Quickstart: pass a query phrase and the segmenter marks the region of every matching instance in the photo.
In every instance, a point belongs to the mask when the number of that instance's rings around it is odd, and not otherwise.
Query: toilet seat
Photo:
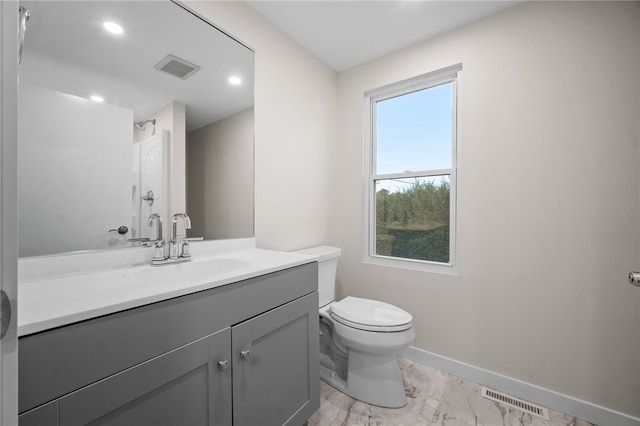
[[[341,300],[330,305],[329,311],[331,318],[346,326],[361,330],[379,332],[397,332],[404,331],[412,327],[412,315],[405,311],[393,305],[387,303],[366,299],[349,296]]]

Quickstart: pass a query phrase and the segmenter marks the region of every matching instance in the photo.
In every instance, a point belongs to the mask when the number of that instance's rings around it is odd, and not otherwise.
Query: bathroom
[[[261,248],[287,251],[327,243],[342,248],[337,280],[339,294],[385,300],[412,313],[416,330],[414,358],[460,368],[467,365],[559,394],[562,401],[638,419],[640,410],[640,293],[627,283],[627,272],[638,268],[640,253],[640,178],[638,171],[640,57],[637,4],[600,2],[576,3],[527,2],[490,17],[359,66],[336,73],[243,2],[189,2],[189,6],[255,50],[255,238]],[[459,63],[464,65],[459,190],[458,275],[449,275],[382,267],[361,263],[362,94],[367,90]],[[3,208],[3,240],[16,219],[14,213]],[[11,270],[3,260],[3,274]],[[6,127],[3,115],[3,145]]]

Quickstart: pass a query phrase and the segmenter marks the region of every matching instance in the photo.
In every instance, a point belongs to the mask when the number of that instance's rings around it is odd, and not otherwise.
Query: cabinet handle
[[[248,358],[249,358],[250,352],[249,350],[244,350],[240,352],[240,357],[245,360]]]
[[[224,371],[225,370],[229,367],[229,362],[228,360],[218,361],[217,365],[219,369]]]

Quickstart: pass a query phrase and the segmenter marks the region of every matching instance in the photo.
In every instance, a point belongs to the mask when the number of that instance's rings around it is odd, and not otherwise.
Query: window
[[[365,94],[365,198],[364,262],[446,273],[455,273],[457,142],[457,86],[461,64],[371,91]]]

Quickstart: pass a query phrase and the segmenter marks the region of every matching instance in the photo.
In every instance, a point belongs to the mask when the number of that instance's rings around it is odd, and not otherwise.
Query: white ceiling
[[[21,0],[21,4],[30,11],[20,72],[20,83],[48,89],[84,98],[96,93],[104,97],[106,103],[132,109],[135,121],[142,121],[174,100],[187,106],[187,129],[190,131],[253,107],[254,53],[203,20],[198,19],[178,5],[168,1],[73,1]],[[154,66],[169,54],[174,55],[202,67],[192,76],[184,80],[156,70]],[[101,26],[106,19],[124,26],[124,33],[120,35],[108,34]],[[240,86],[229,85],[228,78],[233,75],[244,78]]]
[[[452,0],[397,0],[393,1],[305,0],[292,1],[248,0],[248,4],[336,71],[341,71],[385,55],[394,51],[503,10],[523,1],[522,0],[474,1]]]

